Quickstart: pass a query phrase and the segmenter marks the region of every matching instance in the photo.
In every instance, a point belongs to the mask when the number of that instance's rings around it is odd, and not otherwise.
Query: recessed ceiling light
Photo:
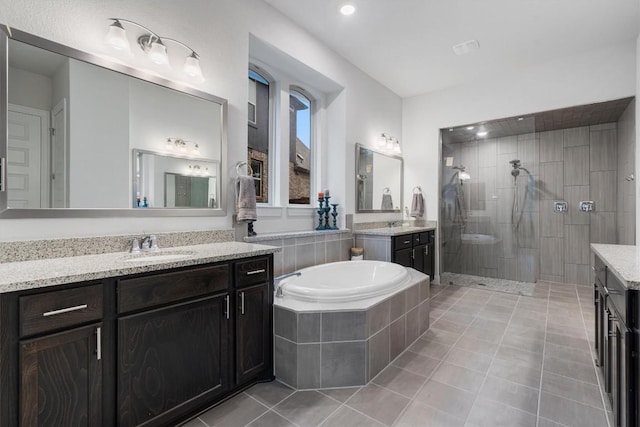
[[[468,130],[473,130],[474,128],[474,126],[469,126],[465,128]]]
[[[356,10],[356,8],[354,5],[350,4],[344,4],[344,5],[340,7],[340,13],[346,16],[348,16],[354,14]]]
[[[453,128],[449,128],[449,132],[453,132],[454,129]]]
[[[486,131],[481,131],[476,134],[479,137],[483,137],[487,135],[489,133]]]
[[[518,117],[517,119],[518,121],[522,121],[525,119],[522,117]]]

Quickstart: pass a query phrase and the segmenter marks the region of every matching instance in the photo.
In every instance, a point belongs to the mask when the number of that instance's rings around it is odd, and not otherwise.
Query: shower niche
[[[440,210],[440,262],[441,280],[447,284],[447,273],[534,283],[541,280],[586,285],[590,283],[590,243],[613,243],[634,244],[635,227],[634,218],[635,195],[633,182],[624,178],[634,172],[635,99],[627,98],[618,100],[450,128],[440,130],[442,143]],[[581,210],[579,202],[592,201],[592,210]]]

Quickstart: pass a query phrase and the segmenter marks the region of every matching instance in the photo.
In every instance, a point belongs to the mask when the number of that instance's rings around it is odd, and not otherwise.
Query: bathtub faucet
[[[276,297],[280,298],[284,296],[282,288],[283,284],[281,282],[283,279],[294,276],[301,276],[301,272],[291,272],[293,273],[284,274],[280,276],[274,278],[274,283],[276,284],[276,288],[275,297]]]

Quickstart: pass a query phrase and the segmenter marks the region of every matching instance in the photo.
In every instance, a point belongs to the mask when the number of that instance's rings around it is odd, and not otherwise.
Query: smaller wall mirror
[[[168,154],[141,150],[133,150],[133,167],[134,185],[131,199],[133,208],[218,208],[220,191],[219,187],[220,161]]]
[[[373,212],[400,212],[403,205],[403,159],[399,156],[384,153],[356,143],[356,212],[362,213]]]

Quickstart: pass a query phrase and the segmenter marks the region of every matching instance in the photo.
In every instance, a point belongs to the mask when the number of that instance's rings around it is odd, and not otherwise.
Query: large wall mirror
[[[2,117],[0,148],[2,189],[0,193],[0,217],[9,218],[92,216],[180,216],[225,215],[225,182],[219,178],[226,153],[226,100],[53,42],[2,26],[0,53],[2,84],[0,89]],[[145,199],[147,203],[136,203],[138,198]],[[188,187],[189,197],[184,196]]]
[[[385,153],[356,143],[356,212],[362,213],[373,212],[401,212],[403,204],[402,198],[403,192],[403,161],[402,157]]]

